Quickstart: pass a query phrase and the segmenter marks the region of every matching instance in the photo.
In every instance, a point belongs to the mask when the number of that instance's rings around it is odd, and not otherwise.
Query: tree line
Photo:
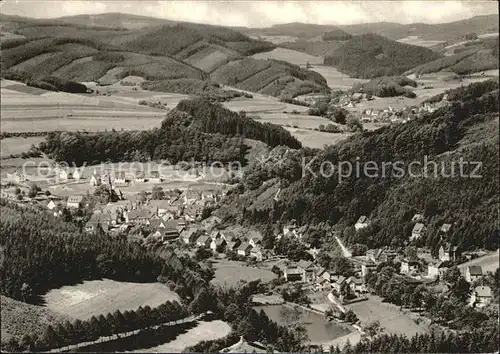
[[[337,347],[330,348],[329,353],[336,353],[350,354],[357,353],[481,353],[494,352],[498,350],[498,345],[499,337],[497,328],[490,328],[486,330],[476,329],[471,331],[449,332],[438,334],[433,332],[421,334],[417,334],[410,338],[404,335],[384,334],[378,336],[372,339],[364,339],[355,345],[351,345],[349,342],[341,349]]]
[[[89,319],[83,321],[79,319],[72,322],[68,320],[54,326],[48,325],[40,339],[35,335],[26,334],[19,339],[12,337],[2,345],[2,350],[10,352],[27,351],[34,352],[45,351],[85,342],[95,341],[101,337],[106,337],[145,328],[163,324],[168,322],[180,320],[188,315],[187,309],[176,301],[172,302],[168,301],[155,308],[151,308],[148,306],[140,307],[136,310],[127,310],[122,313],[119,309],[112,313],[105,315],[93,316]]]

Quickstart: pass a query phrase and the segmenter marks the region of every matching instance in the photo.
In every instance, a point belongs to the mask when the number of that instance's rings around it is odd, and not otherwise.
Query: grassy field
[[[264,282],[269,281],[277,277],[276,275],[269,270],[250,267],[241,262],[228,261],[224,260],[225,261],[219,261],[214,264],[215,273],[215,277],[211,282],[217,285],[223,285],[225,284],[229,286],[238,284],[241,281],[251,281],[260,279]]]
[[[179,301],[178,295],[173,292],[163,284],[157,283],[139,284],[141,283],[118,282],[106,279],[104,280],[88,281],[74,286],[65,286],[61,288],[52,290],[45,295],[45,300],[48,308],[53,311],[75,318],[84,320],[96,315],[111,313],[117,310],[122,311],[136,309],[140,306],[148,305],[151,307],[155,307],[167,301]]]
[[[30,149],[31,145],[37,146],[45,138],[41,137],[25,137],[27,138],[19,137],[12,137],[10,138],[5,138],[0,141],[0,157],[3,158],[9,157],[11,155],[17,155]]]
[[[23,132],[61,130],[75,131],[76,130],[101,131],[114,129],[119,130],[142,130],[158,127],[165,116],[166,111],[138,105],[139,100],[147,99],[165,104],[170,108],[175,107],[179,101],[188,97],[184,95],[153,92],[145,92],[139,89],[133,91],[132,87],[117,85],[102,88],[88,85],[103,92],[107,92],[110,96],[81,95],[56,92],[48,92],[32,88],[12,81],[2,80],[1,95],[2,99],[1,116],[2,131],[13,132]]]
[[[186,348],[197,344],[202,341],[215,340],[227,336],[231,331],[230,325],[223,321],[220,320],[210,321],[211,322],[201,321],[197,323],[196,327],[192,328],[176,337],[175,339],[167,343],[147,349],[140,349],[136,351],[132,351],[132,353],[136,352],[141,353],[181,353]]]
[[[4,341],[8,340],[12,336],[19,337],[28,332],[31,335],[35,334],[39,336],[43,335],[43,333],[47,325],[63,322],[70,317],[59,314],[41,306],[32,305],[3,296],[1,296],[1,340]]]
[[[402,334],[410,337],[415,334],[424,332],[428,329],[422,325],[418,325],[409,317],[399,310],[397,306],[387,303],[383,303],[378,297],[370,296],[368,300],[346,305],[345,308],[353,310],[362,323],[365,324],[375,321],[379,321],[385,333]]]

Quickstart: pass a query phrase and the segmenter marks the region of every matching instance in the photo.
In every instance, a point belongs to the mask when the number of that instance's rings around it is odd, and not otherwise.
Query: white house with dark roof
[[[460,255],[458,246],[453,246],[449,243],[444,243],[446,244],[441,245],[438,252],[439,256],[440,261],[447,261],[456,260]]]
[[[237,250],[237,254],[241,256],[246,256],[250,255],[250,250],[251,252],[252,247],[248,242],[244,242],[239,246]]]
[[[359,218],[355,224],[354,226],[355,226],[356,231],[360,230],[369,226],[370,222],[367,216],[363,215],[359,217]]]
[[[468,266],[465,270],[465,279],[470,283],[471,283],[481,278],[483,275],[482,267],[478,265],[471,265],[473,266]]]

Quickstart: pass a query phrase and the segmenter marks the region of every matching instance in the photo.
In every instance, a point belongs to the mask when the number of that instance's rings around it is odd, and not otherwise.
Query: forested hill
[[[263,226],[279,221],[284,222],[294,218],[301,224],[317,224],[324,221],[337,226],[339,230],[349,230],[342,235],[350,243],[364,243],[371,248],[386,245],[402,246],[408,243],[413,225],[411,221],[414,214],[424,214],[428,232],[421,240],[435,251],[441,241],[437,231],[443,223],[453,224],[449,240],[463,249],[494,248],[499,246],[498,231],[496,227],[499,156],[498,147],[498,81],[487,81],[449,92],[450,105],[410,122],[356,135],[341,145],[328,147],[325,151],[299,151],[295,154],[284,154],[277,149],[271,152],[286,161],[279,167],[274,163],[256,168],[247,173],[238,190],[240,194],[227,197],[227,206],[217,212],[228,219]],[[482,163],[479,171],[473,171],[476,165],[465,165],[463,175],[480,174],[481,178],[455,177],[443,177],[440,166],[445,166],[446,175],[450,174],[452,162],[458,163],[460,157],[466,161]],[[371,219],[373,225],[356,234],[351,227],[362,214]],[[422,177],[425,158],[438,164],[438,175],[434,176],[433,167],[428,167],[426,178]],[[359,161],[361,174],[347,174],[347,161],[356,172],[356,161]],[[370,161],[377,163],[376,174],[371,170],[363,174],[363,168]],[[412,177],[408,172],[408,165],[415,160],[421,164],[412,166]],[[344,162],[343,175],[339,177],[338,162]],[[393,166],[388,165],[383,176],[382,162],[393,162]],[[276,193],[279,186],[281,191],[277,202],[272,200]],[[330,161],[334,170],[322,163]],[[319,173],[323,164],[325,177]],[[402,167],[402,172],[397,171],[396,166]]]
[[[375,34],[363,34],[352,38],[330,55],[325,57],[324,64],[336,67],[340,71],[353,77],[370,79],[371,78],[383,76],[395,76],[400,75],[406,71],[415,67],[440,58],[441,56],[429,49],[423,47],[400,43]]]
[[[272,50],[277,46],[269,42],[251,38],[231,28],[191,23],[168,23],[161,25],[155,20],[151,22],[156,25],[142,27],[141,22],[147,21],[143,18],[132,17],[133,28],[92,27],[92,17],[79,16],[75,24],[67,23],[60,20],[39,20],[19,17],[3,16],[1,54],[0,62],[3,77],[23,81],[29,85],[57,90],[59,85],[52,85],[54,78],[79,82],[96,82],[101,85],[111,85],[130,75],[139,76],[149,81],[168,80],[186,80],[183,85],[193,84],[195,90],[198,82],[208,80],[221,84],[236,86],[242,89],[278,97],[283,96],[292,98],[299,95],[328,90],[326,80],[319,74],[288,63],[269,60],[258,60],[248,56]],[[97,16],[96,23],[102,23],[103,16]],[[117,14],[109,14],[113,18],[122,18]]]
[[[244,143],[244,138],[262,141],[272,147],[279,145],[284,145],[295,149],[301,147],[301,143],[283,128],[269,123],[262,124],[252,119],[229,110],[218,104],[200,99],[181,101],[176,108],[170,111],[160,127],[147,131],[131,132],[115,131],[100,133],[67,132],[61,133],[50,133],[45,141],[40,144],[40,149],[56,160],[79,164],[88,163],[97,163],[105,161],[142,161],[163,159],[175,163],[182,161],[217,162],[228,163],[239,160],[243,165],[247,163],[245,155],[248,148]]]

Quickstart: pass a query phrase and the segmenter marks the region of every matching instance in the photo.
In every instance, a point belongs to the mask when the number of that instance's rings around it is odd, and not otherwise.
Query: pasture
[[[223,260],[219,260],[213,264],[215,271],[215,277],[212,281],[213,284],[218,285],[226,285],[231,286],[236,285],[241,281],[252,281],[260,279],[264,282],[270,281],[276,278],[276,274],[272,273],[270,270],[247,266],[244,262],[240,262]]]
[[[102,280],[86,281],[80,284],[70,286],[66,286],[49,291],[44,297],[47,308],[55,312],[77,319],[85,320],[91,317],[116,311],[134,310],[141,306],[149,305],[151,307],[156,307],[167,301],[179,301],[178,295],[169,289],[166,285],[159,283],[141,283],[119,282],[107,279]]]
[[[181,353],[186,348],[197,344],[202,341],[216,340],[227,336],[231,331],[230,325],[223,321],[219,320],[213,321],[199,321],[196,326],[179,335],[172,341],[150,348],[144,348],[133,351],[131,353],[137,352],[140,353]]]
[[[399,310],[398,306],[387,303],[383,303],[379,297],[369,295],[368,300],[346,305],[345,308],[354,312],[363,324],[367,324],[375,321],[379,321],[382,328],[384,328],[385,333],[392,334],[401,334],[410,337],[418,333],[422,333],[427,331],[427,329],[424,325],[420,325],[416,323],[406,314]]]

